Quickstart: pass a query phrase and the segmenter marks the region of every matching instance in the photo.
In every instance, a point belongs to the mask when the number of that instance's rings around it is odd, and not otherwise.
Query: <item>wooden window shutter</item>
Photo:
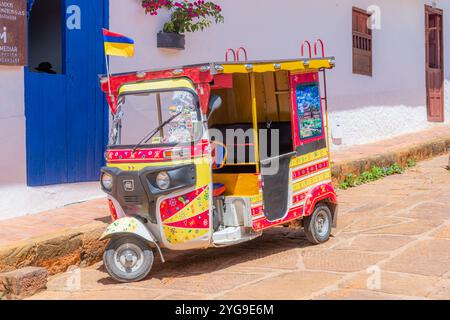
[[[363,75],[372,76],[372,70],[373,66],[372,61],[372,30],[368,26],[368,19],[370,18],[370,14],[364,10],[353,7],[353,13],[352,18],[353,20],[352,25],[353,53],[353,73]]]

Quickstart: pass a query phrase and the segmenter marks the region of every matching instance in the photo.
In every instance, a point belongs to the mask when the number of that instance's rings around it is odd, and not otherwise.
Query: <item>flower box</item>
[[[162,31],[157,34],[157,47],[160,48],[166,48],[171,49],[184,50],[185,48],[185,35],[173,32],[164,32]]]

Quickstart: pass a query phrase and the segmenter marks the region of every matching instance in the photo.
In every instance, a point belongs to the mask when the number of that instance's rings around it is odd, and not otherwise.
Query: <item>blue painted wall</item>
[[[108,137],[108,108],[100,89],[97,75],[105,73],[105,63],[101,28],[108,27],[109,14],[108,0],[66,0],[64,8],[63,56],[64,74],[52,74],[36,73],[25,69],[25,104],[27,147],[27,181],[29,186],[37,186],[98,180],[100,167],[104,164],[104,153]],[[67,29],[65,21],[71,15],[66,13],[66,8],[74,4],[80,8],[81,28]]]

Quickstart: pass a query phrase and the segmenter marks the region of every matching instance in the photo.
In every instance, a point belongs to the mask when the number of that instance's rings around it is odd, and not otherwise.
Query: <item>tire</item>
[[[320,244],[328,241],[331,233],[332,225],[332,215],[330,210],[327,205],[322,204],[316,205],[316,207],[312,215],[304,218],[304,228],[305,234],[308,240],[313,244]]]
[[[128,282],[136,282],[145,278],[151,270],[154,260],[154,255],[152,250],[145,241],[139,238],[130,236],[124,236],[126,237],[113,238],[107,246],[103,256],[103,261],[109,275],[116,281],[125,283]]]

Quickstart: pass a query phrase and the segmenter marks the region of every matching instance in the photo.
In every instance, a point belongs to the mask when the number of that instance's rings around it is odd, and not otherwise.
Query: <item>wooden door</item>
[[[444,92],[443,88],[444,80],[444,58],[443,35],[443,11],[429,6],[425,6],[425,16],[426,32],[425,36],[426,42],[426,77],[427,99],[427,110],[428,120],[432,122],[444,122]]]

